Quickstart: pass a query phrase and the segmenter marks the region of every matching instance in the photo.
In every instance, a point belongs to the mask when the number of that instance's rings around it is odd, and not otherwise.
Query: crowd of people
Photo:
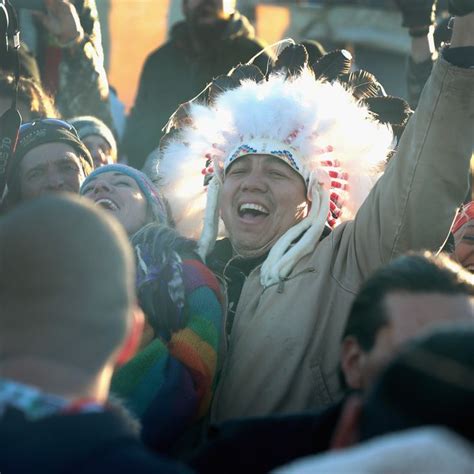
[[[369,71],[357,70],[351,54],[343,49],[329,51],[313,40],[266,46],[232,0],[182,0],[184,20],[173,27],[167,42],[147,57],[123,137],[116,130],[103,56],[97,12],[94,0],[45,0],[42,8],[20,18],[20,31],[36,42],[2,54],[0,77],[0,147],[5,141],[8,114],[18,110],[22,119],[14,149],[0,175],[5,177],[0,213],[0,472],[171,472],[280,472],[285,473],[332,472],[469,473],[474,471],[474,205],[471,199],[471,161],[474,151],[474,0],[395,0],[412,43],[406,71],[399,79],[408,83],[409,98],[388,97],[381,82]]]

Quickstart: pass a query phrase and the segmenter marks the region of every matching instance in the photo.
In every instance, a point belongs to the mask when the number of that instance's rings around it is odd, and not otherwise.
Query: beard
[[[204,47],[207,49],[212,47],[216,40],[220,39],[224,33],[228,22],[220,17],[213,18],[212,21],[203,22],[201,18],[194,16],[188,20],[189,30],[192,38],[198,45],[200,49]]]

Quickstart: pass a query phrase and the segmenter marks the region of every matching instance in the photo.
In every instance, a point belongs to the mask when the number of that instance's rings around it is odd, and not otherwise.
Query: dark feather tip
[[[364,70],[359,70],[351,73],[346,77],[346,82],[352,93],[357,99],[362,99],[372,97],[384,96],[385,92],[383,87],[374,75]]]
[[[171,116],[165,128],[165,133],[169,133],[173,130],[180,129],[185,125],[189,124],[191,120],[190,117],[190,106],[192,101],[181,104]]]
[[[227,75],[221,75],[214,79],[210,84],[207,91],[208,102],[212,102],[218,95],[225,91],[237,88],[240,84],[239,81]]]
[[[252,80],[256,82],[260,82],[264,79],[264,75],[258,66],[252,64],[244,65],[240,64],[231,70],[228,76],[240,83],[245,80]]]
[[[325,79],[329,81],[333,81],[339,77],[348,74],[352,65],[352,55],[346,50],[336,50],[328,53],[323,56],[315,63],[312,66],[313,71],[318,79]]]
[[[307,65],[308,61],[308,54],[305,47],[300,44],[293,44],[295,45],[290,45],[283,49],[276,60],[274,67],[273,66],[272,72],[279,72],[283,71],[290,75],[296,74]]]
[[[413,112],[408,103],[403,99],[396,97],[389,96],[385,97],[371,97],[367,98],[362,101],[369,109],[376,118],[382,123],[386,123],[395,126],[404,127]]]

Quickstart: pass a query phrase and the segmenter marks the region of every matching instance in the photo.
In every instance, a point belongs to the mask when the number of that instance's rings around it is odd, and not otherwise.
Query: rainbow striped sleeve
[[[157,449],[164,449],[172,444],[192,423],[206,414],[212,398],[218,361],[218,351],[221,340],[223,317],[223,299],[217,279],[207,267],[197,260],[183,260],[183,273],[186,297],[184,310],[187,323],[186,327],[173,334],[168,343],[157,338],[138,353],[133,359],[116,371],[112,381],[112,392],[124,400],[127,407],[141,419],[144,439],[147,444]]]

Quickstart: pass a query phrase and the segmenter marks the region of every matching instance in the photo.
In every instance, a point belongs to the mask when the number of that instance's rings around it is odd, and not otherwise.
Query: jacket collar
[[[221,27],[215,28],[215,33],[209,39],[209,45],[195,45],[196,40],[192,36],[189,24],[185,21],[177,22],[172,28],[170,36],[174,45],[180,49],[188,50],[191,54],[197,51],[202,52],[204,48],[210,51],[219,49],[219,43],[226,40],[232,40],[238,37],[251,38],[255,38],[255,30],[247,18],[236,11],[228,20],[222,20]]]

